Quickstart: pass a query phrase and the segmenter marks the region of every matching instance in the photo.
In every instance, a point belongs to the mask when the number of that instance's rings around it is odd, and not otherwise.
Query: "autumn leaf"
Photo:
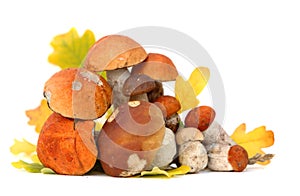
[[[198,95],[199,95],[206,85],[210,77],[210,70],[206,67],[197,67],[191,74],[188,80],[188,81],[191,85],[193,89],[195,94]]]
[[[66,68],[79,67],[84,59],[89,49],[95,42],[95,37],[92,31],[88,30],[86,30],[82,36],[82,37],[79,36],[77,30],[73,27],[69,32],[55,36],[51,42],[52,43],[50,43],[54,50],[48,57],[48,61],[53,64],[58,66],[63,69]]]
[[[180,113],[187,110],[195,107],[199,104],[199,100],[197,99],[197,95],[195,94],[192,86],[189,82],[184,80],[181,76],[177,76],[175,84],[175,95],[176,99],[180,102],[181,106],[181,108],[179,112]]]
[[[17,155],[21,153],[24,153],[29,156],[30,155],[34,152],[36,151],[36,145],[33,144],[24,139],[21,141],[20,141],[16,139],[14,139],[14,143],[10,148],[11,153],[15,155]]]
[[[141,172],[141,176],[154,176],[154,177],[163,175],[164,176],[168,177],[168,178],[172,177],[176,175],[182,175],[186,174],[190,171],[190,167],[185,165],[183,165],[179,167],[174,169],[168,170],[164,170],[157,168],[159,167],[155,167],[150,171],[143,171]]]
[[[52,110],[50,110],[45,99],[41,100],[40,106],[37,107],[37,108],[30,110],[28,110],[25,112],[27,117],[29,118],[28,124],[31,125],[35,126],[35,130],[37,133],[41,133],[40,132],[44,123],[50,115],[51,113],[52,115]]]
[[[262,151],[262,148],[271,147],[274,143],[274,135],[273,131],[269,130],[268,129],[267,131],[265,126],[261,126],[256,128],[250,132],[246,133],[246,124],[242,123],[239,127],[238,126],[231,136],[232,139],[238,144],[245,148],[248,153],[249,158],[254,156],[258,153],[261,154],[265,154],[266,153]],[[257,162],[260,164],[265,165],[269,163],[270,163],[270,161],[266,161],[264,162]]]

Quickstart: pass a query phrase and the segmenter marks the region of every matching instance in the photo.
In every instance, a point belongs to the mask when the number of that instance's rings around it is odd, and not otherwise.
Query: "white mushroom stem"
[[[130,96],[130,101],[147,101],[148,103],[148,98],[147,93],[145,93],[141,94],[132,96]]]
[[[163,169],[167,168],[171,162],[172,162],[177,151],[176,147],[175,136],[172,130],[166,128],[165,133],[165,135],[163,139],[162,144],[158,151],[157,152],[155,157],[153,161],[150,166],[145,169],[147,170],[152,170],[155,166],[160,168]]]
[[[202,132],[204,136],[204,140],[202,142],[203,145],[209,150],[210,147],[216,143],[225,144],[231,146],[236,144],[231,138],[217,121],[213,121],[211,125],[204,131]]]
[[[126,103],[130,100],[130,97],[129,96],[125,96],[122,91],[124,83],[126,80],[130,75],[130,73],[127,68],[118,68],[120,69],[112,70],[108,70],[107,73],[107,81],[110,85],[113,90],[112,94],[113,98],[112,105],[113,103],[114,108],[116,108],[121,105],[121,104]]]
[[[185,144],[179,146],[179,163],[182,165],[186,165],[190,167],[192,169],[188,172],[191,173],[197,173],[206,168],[208,162],[208,158],[206,149],[205,148],[201,143],[200,141],[191,141],[184,143]]]
[[[222,144],[213,144],[215,145],[211,145],[209,150],[208,151],[209,162],[208,163],[208,168],[214,171],[231,171],[233,170],[232,166],[229,162],[228,158],[228,154],[231,147],[230,145]]]

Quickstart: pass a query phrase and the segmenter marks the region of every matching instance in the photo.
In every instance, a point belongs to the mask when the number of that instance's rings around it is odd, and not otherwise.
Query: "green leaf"
[[[56,174],[52,169],[48,168],[44,167],[46,168],[41,169],[41,173],[46,174]]]
[[[42,164],[36,163],[28,163],[24,161],[20,160],[17,162],[12,162],[12,164],[15,168],[20,169],[24,169],[29,172],[34,173],[40,173],[41,171],[44,167]]]
[[[52,43],[50,43],[54,50],[48,57],[48,61],[53,64],[58,66],[63,69],[65,68],[69,68],[80,67],[82,62],[84,59],[89,49],[95,42],[95,37],[92,31],[88,30],[86,30],[82,36],[82,37],[79,36],[77,30],[73,27],[69,32],[55,36],[51,42]]]
[[[190,171],[190,167],[185,165],[183,165],[179,167],[174,169],[168,170],[162,170],[157,167],[155,167],[150,171],[143,171],[141,172],[141,176],[160,176],[162,175],[167,177],[170,178],[176,175],[182,175],[186,174]]]

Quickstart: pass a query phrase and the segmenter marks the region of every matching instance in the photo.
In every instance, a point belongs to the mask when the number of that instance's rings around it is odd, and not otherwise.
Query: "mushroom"
[[[135,75],[138,74],[144,74],[149,76],[153,79],[156,80],[156,88],[153,90],[147,93],[149,102],[154,102],[155,98],[156,99],[163,94],[162,82],[173,81],[177,79],[175,78],[179,75],[178,74],[176,67],[170,58],[162,54],[156,53],[149,53],[146,59],[141,63],[132,67],[131,74]]]
[[[208,151],[208,155],[209,159],[208,164],[208,168],[214,171],[235,171],[240,172],[244,170],[247,167],[248,163],[248,154],[247,152],[242,146],[238,145],[234,145],[232,146],[227,144],[215,143]]]
[[[215,117],[215,113],[216,114],[213,108],[209,106],[199,106],[194,108],[188,112],[185,118],[185,126],[188,127],[193,127],[197,128],[201,131],[205,131],[213,121]]]
[[[137,64],[143,61],[147,57],[147,53],[141,45],[132,39],[126,36],[122,35],[108,35],[100,39],[90,48],[88,52],[84,63],[84,67],[92,71],[114,70],[118,68],[129,67],[133,65]]]
[[[197,173],[206,168],[208,161],[207,151],[206,150],[204,146],[201,142],[203,139],[203,134],[198,129],[194,128],[182,128],[177,131],[176,136],[176,141],[179,146],[178,157],[179,164],[188,166],[192,169],[188,172],[191,173]]]
[[[202,142],[205,147],[209,150],[212,147],[217,143],[231,146],[236,145],[236,144],[227,133],[223,128],[217,121],[213,121],[211,125],[204,131],[202,132],[204,136],[204,140]]]
[[[162,82],[158,81],[155,81],[155,88],[151,91],[147,93],[147,95],[149,102],[154,102],[156,99],[164,94],[164,91]]]
[[[71,118],[90,120],[98,118],[102,116],[107,110],[111,104],[111,97],[112,91],[110,86],[103,77],[95,73],[89,71],[83,68],[67,68],[59,71],[50,77],[46,82],[44,86],[44,95],[47,100],[49,106],[53,111],[58,113],[66,117]]]
[[[181,119],[178,113],[176,113],[172,115],[171,116],[166,118],[165,121],[165,126],[170,129],[175,133],[177,132],[177,131],[180,126]]]
[[[154,159],[158,150],[161,147],[165,133],[164,119],[161,110],[154,104],[143,101],[130,101],[119,106],[112,114],[105,123],[100,133],[97,141],[100,161],[103,169],[105,173],[111,176],[131,176],[139,173],[146,168],[150,166]]]
[[[126,36],[120,35],[110,35],[102,38],[97,41],[91,48],[88,52],[87,56],[84,62],[84,67],[90,70],[95,71],[107,71],[107,81],[111,86],[113,90],[113,104],[115,108],[124,103],[128,102],[130,98],[122,93],[122,88],[125,81],[130,75],[129,71],[126,68],[137,64],[145,60],[147,56],[146,52],[142,46],[132,39]]]
[[[74,175],[81,175],[85,174],[91,170],[94,166],[96,162],[97,158],[97,149],[92,133],[94,126],[94,121],[85,121],[79,120],[75,121],[72,119],[64,117],[56,113],[52,113],[48,118],[44,124],[38,138],[37,147],[37,155],[42,164],[46,167],[50,168],[59,174]]]
[[[176,146],[175,135],[172,130],[171,130],[168,128],[166,128],[164,137],[161,146],[157,152],[155,157],[153,161],[150,165],[150,166],[145,169],[147,170],[151,170],[155,167],[158,167],[162,169],[166,169],[172,162],[174,159],[175,154],[176,156],[177,151]]]
[[[178,75],[178,73],[176,67],[172,61],[171,59],[164,55],[157,53],[149,53],[145,61],[137,65],[132,68],[132,74],[144,74],[149,76],[155,80],[163,82],[166,81],[171,81],[175,80]]]
[[[127,68],[120,68],[115,70],[109,71],[107,71],[107,80],[110,85],[112,88],[112,97],[113,95],[112,103],[114,107],[115,109],[124,103],[126,103],[130,100],[130,96],[128,96],[124,95],[122,90],[125,82],[130,75],[130,73]]]
[[[148,101],[147,94],[145,94],[151,91],[155,88],[156,88],[155,80],[146,75],[142,74],[134,75],[136,74],[131,74],[130,77],[128,77],[123,86],[123,94],[126,96],[130,96],[130,101],[134,101],[139,100]]]

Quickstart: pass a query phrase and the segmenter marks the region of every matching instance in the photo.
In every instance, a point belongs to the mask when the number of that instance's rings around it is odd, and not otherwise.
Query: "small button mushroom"
[[[86,173],[91,170],[94,166],[96,162],[97,158],[97,148],[92,134],[94,126],[94,122],[92,121],[75,120],[61,116],[61,115],[56,113],[52,113],[48,118],[44,124],[38,138],[37,147],[37,155],[42,164],[46,167],[50,168],[59,174],[72,175],[82,175]]]
[[[189,111],[186,116],[185,121],[185,126],[188,127],[193,127],[197,128],[201,131],[205,131],[213,121],[215,117],[215,113],[214,109],[209,106],[198,106]]]
[[[164,55],[156,53],[149,53],[146,59],[141,63],[137,65],[132,68],[132,74],[144,74],[149,76],[155,80],[162,81],[171,81],[175,80],[178,75],[178,73],[176,67],[172,61],[171,59]]]
[[[183,128],[179,129],[176,133],[176,141],[178,145],[181,145],[187,142],[194,141],[202,141],[204,140],[204,136],[203,135],[197,128],[190,127],[188,128]]]
[[[208,161],[207,151],[206,150],[204,146],[201,142],[203,139],[203,135],[198,129],[194,128],[182,128],[177,131],[176,136],[176,141],[179,146],[178,158],[179,164],[188,166],[192,169],[188,172],[191,173],[197,173],[206,168]]]
[[[191,173],[197,173],[206,168],[208,162],[208,158],[206,149],[205,148],[201,143],[200,141],[189,141],[179,146],[179,163],[182,165],[186,165],[190,167],[192,169],[188,172]]]
[[[111,104],[111,100],[112,90],[110,86],[103,77],[95,73],[89,71],[83,68],[67,68],[59,71],[50,77],[46,82],[44,86],[44,95],[47,100],[49,106],[53,111],[62,115],[69,118],[74,118],[79,119],[90,120],[98,118],[102,116],[107,110]]]
[[[233,146],[226,144],[215,143],[208,151],[208,155],[209,159],[208,164],[208,168],[214,171],[235,171],[240,172],[244,170],[247,167],[248,163],[248,155],[246,150],[242,147],[238,145],[233,145]]]
[[[166,128],[164,137],[161,146],[157,152],[153,161],[150,166],[145,169],[148,170],[152,170],[155,166],[160,168],[163,169],[167,168],[173,160],[175,155],[176,155],[177,151],[176,147],[175,136],[172,130]]]
[[[143,101],[132,101],[121,105],[116,109],[108,119],[101,130],[97,141],[99,153],[100,154],[99,159],[103,169],[106,174],[112,176],[122,176],[124,177],[134,175],[139,173],[150,165],[162,144],[165,133],[164,119],[161,110],[154,104]]]

